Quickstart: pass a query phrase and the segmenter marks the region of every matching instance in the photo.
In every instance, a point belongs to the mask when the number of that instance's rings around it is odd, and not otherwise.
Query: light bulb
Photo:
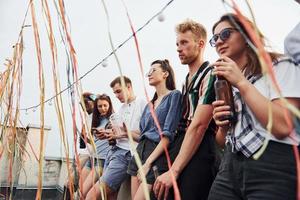
[[[108,65],[108,64],[107,60],[103,60],[102,63],[102,67],[107,67]]]
[[[165,15],[162,13],[161,12],[158,16],[158,21],[163,22],[165,19]]]

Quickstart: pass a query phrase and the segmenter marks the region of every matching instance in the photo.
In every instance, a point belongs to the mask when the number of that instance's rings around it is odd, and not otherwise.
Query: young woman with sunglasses
[[[96,148],[96,155],[93,156],[92,160],[88,160],[82,172],[83,182],[83,196],[85,196],[96,181],[101,175],[106,157],[107,154],[110,148],[110,146],[104,132],[105,132],[105,128],[109,121],[109,118],[113,112],[113,108],[111,100],[109,96],[104,94],[97,96],[94,102],[94,106],[92,122],[92,131],[94,141]]]
[[[238,17],[233,14],[225,14],[213,27],[213,36],[210,43],[216,50],[220,57],[217,62],[213,63],[215,75],[224,77],[232,86],[236,113],[237,113],[237,122],[228,129],[229,120],[221,121],[223,117],[230,114],[228,105],[224,105],[224,101],[215,101],[213,104],[214,108],[213,117],[219,127],[217,134],[217,140],[221,145],[225,145],[225,153],[219,171],[210,191],[209,200],[261,199],[296,199],[296,191],[297,179],[296,164],[293,152],[293,145],[299,146],[299,137],[291,134],[292,130],[288,123],[292,117],[291,113],[286,109],[286,105],[280,100],[280,96],[275,90],[271,82],[271,77],[267,74],[262,74],[262,67],[257,56],[244,37],[245,36],[249,39],[249,35]],[[279,54],[273,53],[268,53],[273,62],[273,71],[282,95],[289,103],[300,109],[300,92],[296,82],[300,76],[300,68],[294,64],[291,60],[284,60]],[[268,144],[262,155],[256,161],[252,156],[261,149],[266,139]],[[271,132],[268,132],[267,126],[272,118],[272,123]],[[255,33],[254,25],[248,20],[246,21]],[[263,36],[259,34],[261,41],[263,41]],[[269,112],[271,108],[271,117]]]
[[[164,151],[164,146],[168,147],[174,139],[176,129],[180,118],[181,110],[181,92],[175,89],[174,72],[170,65],[168,60],[157,60],[151,63],[151,69],[147,75],[149,82],[149,84],[155,88],[155,93],[153,98],[148,106],[146,106],[141,117],[140,126],[140,133],[141,131],[139,142],[137,148],[138,153],[143,165],[141,170],[145,173],[149,191],[152,191],[152,186],[155,181],[155,175],[167,172],[168,168],[166,157]],[[128,173],[132,176],[131,191],[132,199],[136,200],[145,199],[144,192],[141,183],[140,175],[134,158],[132,158],[128,168]],[[158,129],[151,114],[151,109],[153,109],[157,117],[163,136],[160,137]],[[153,166],[155,166],[157,170],[157,174],[153,170]]]

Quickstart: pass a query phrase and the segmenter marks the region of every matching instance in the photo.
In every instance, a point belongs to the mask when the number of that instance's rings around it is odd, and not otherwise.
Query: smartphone
[[[93,135],[97,134],[98,130],[96,128],[92,128],[91,131]]]

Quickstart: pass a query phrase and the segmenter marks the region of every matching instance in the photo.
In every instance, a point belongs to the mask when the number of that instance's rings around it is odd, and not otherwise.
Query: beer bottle
[[[222,76],[216,76],[216,80],[214,84],[215,93],[216,95],[216,100],[222,100],[226,103],[224,104],[230,106],[230,114],[222,117],[220,120],[221,121],[229,120],[232,126],[235,123],[236,119],[236,114],[235,109],[233,96],[231,84]]]

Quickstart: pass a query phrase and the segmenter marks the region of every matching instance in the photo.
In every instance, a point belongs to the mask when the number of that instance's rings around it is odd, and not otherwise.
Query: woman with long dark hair
[[[91,160],[87,161],[82,173],[83,175],[83,197],[87,194],[94,184],[99,178],[101,176],[104,164],[107,154],[110,148],[108,141],[103,133],[105,128],[109,122],[109,118],[113,112],[113,108],[111,100],[109,96],[105,94],[97,96],[94,102],[94,108],[93,112],[92,125],[91,124],[92,130],[93,138],[96,148],[96,153]]]
[[[269,73],[264,74],[262,70],[262,66],[258,56],[252,48],[249,42],[253,43],[239,17],[234,14],[225,14],[213,27],[213,36],[210,42],[211,46],[215,47],[220,59],[211,65],[215,66],[213,73],[219,77],[225,78],[232,86],[237,122],[232,122],[222,119],[231,114],[229,106],[224,104],[224,101],[218,100],[213,103],[214,108],[213,117],[219,127],[216,138],[219,144],[225,145],[224,156],[219,171],[210,191],[209,200],[261,199],[296,199],[297,183],[296,163],[293,153],[293,145],[299,146],[299,137],[292,134],[293,129],[288,125],[292,118],[292,114],[286,109],[286,106],[280,98],[280,94],[276,92],[272,83]],[[283,97],[293,106],[300,108],[300,92],[296,82],[300,76],[300,68],[294,64],[292,60],[287,59],[283,59],[281,55],[268,52],[273,64],[272,69]],[[252,157],[258,152],[264,153],[256,160]],[[246,23],[255,31],[254,26],[250,21],[245,18]],[[259,32],[259,39],[263,44],[263,36]],[[263,151],[264,142],[268,142],[267,148]],[[268,123],[271,127],[267,130]]]
[[[140,136],[137,151],[143,165],[141,170],[145,173],[148,186],[149,192],[152,190],[152,186],[155,180],[155,173],[151,168],[156,165],[157,173],[160,174],[167,171],[168,169],[167,161],[164,152],[164,146],[168,147],[170,143],[174,140],[175,132],[180,118],[181,108],[181,95],[180,91],[176,90],[173,70],[168,60],[157,60],[153,62],[152,61],[150,70],[147,74],[149,84],[155,88],[155,93],[151,103],[146,106],[143,112],[140,123]],[[134,157],[133,156],[128,168],[128,173],[132,176],[131,181],[131,194],[133,200],[145,199],[144,193],[142,188],[140,176]],[[151,109],[153,109],[157,117],[163,135],[161,138],[158,129],[151,114]]]

